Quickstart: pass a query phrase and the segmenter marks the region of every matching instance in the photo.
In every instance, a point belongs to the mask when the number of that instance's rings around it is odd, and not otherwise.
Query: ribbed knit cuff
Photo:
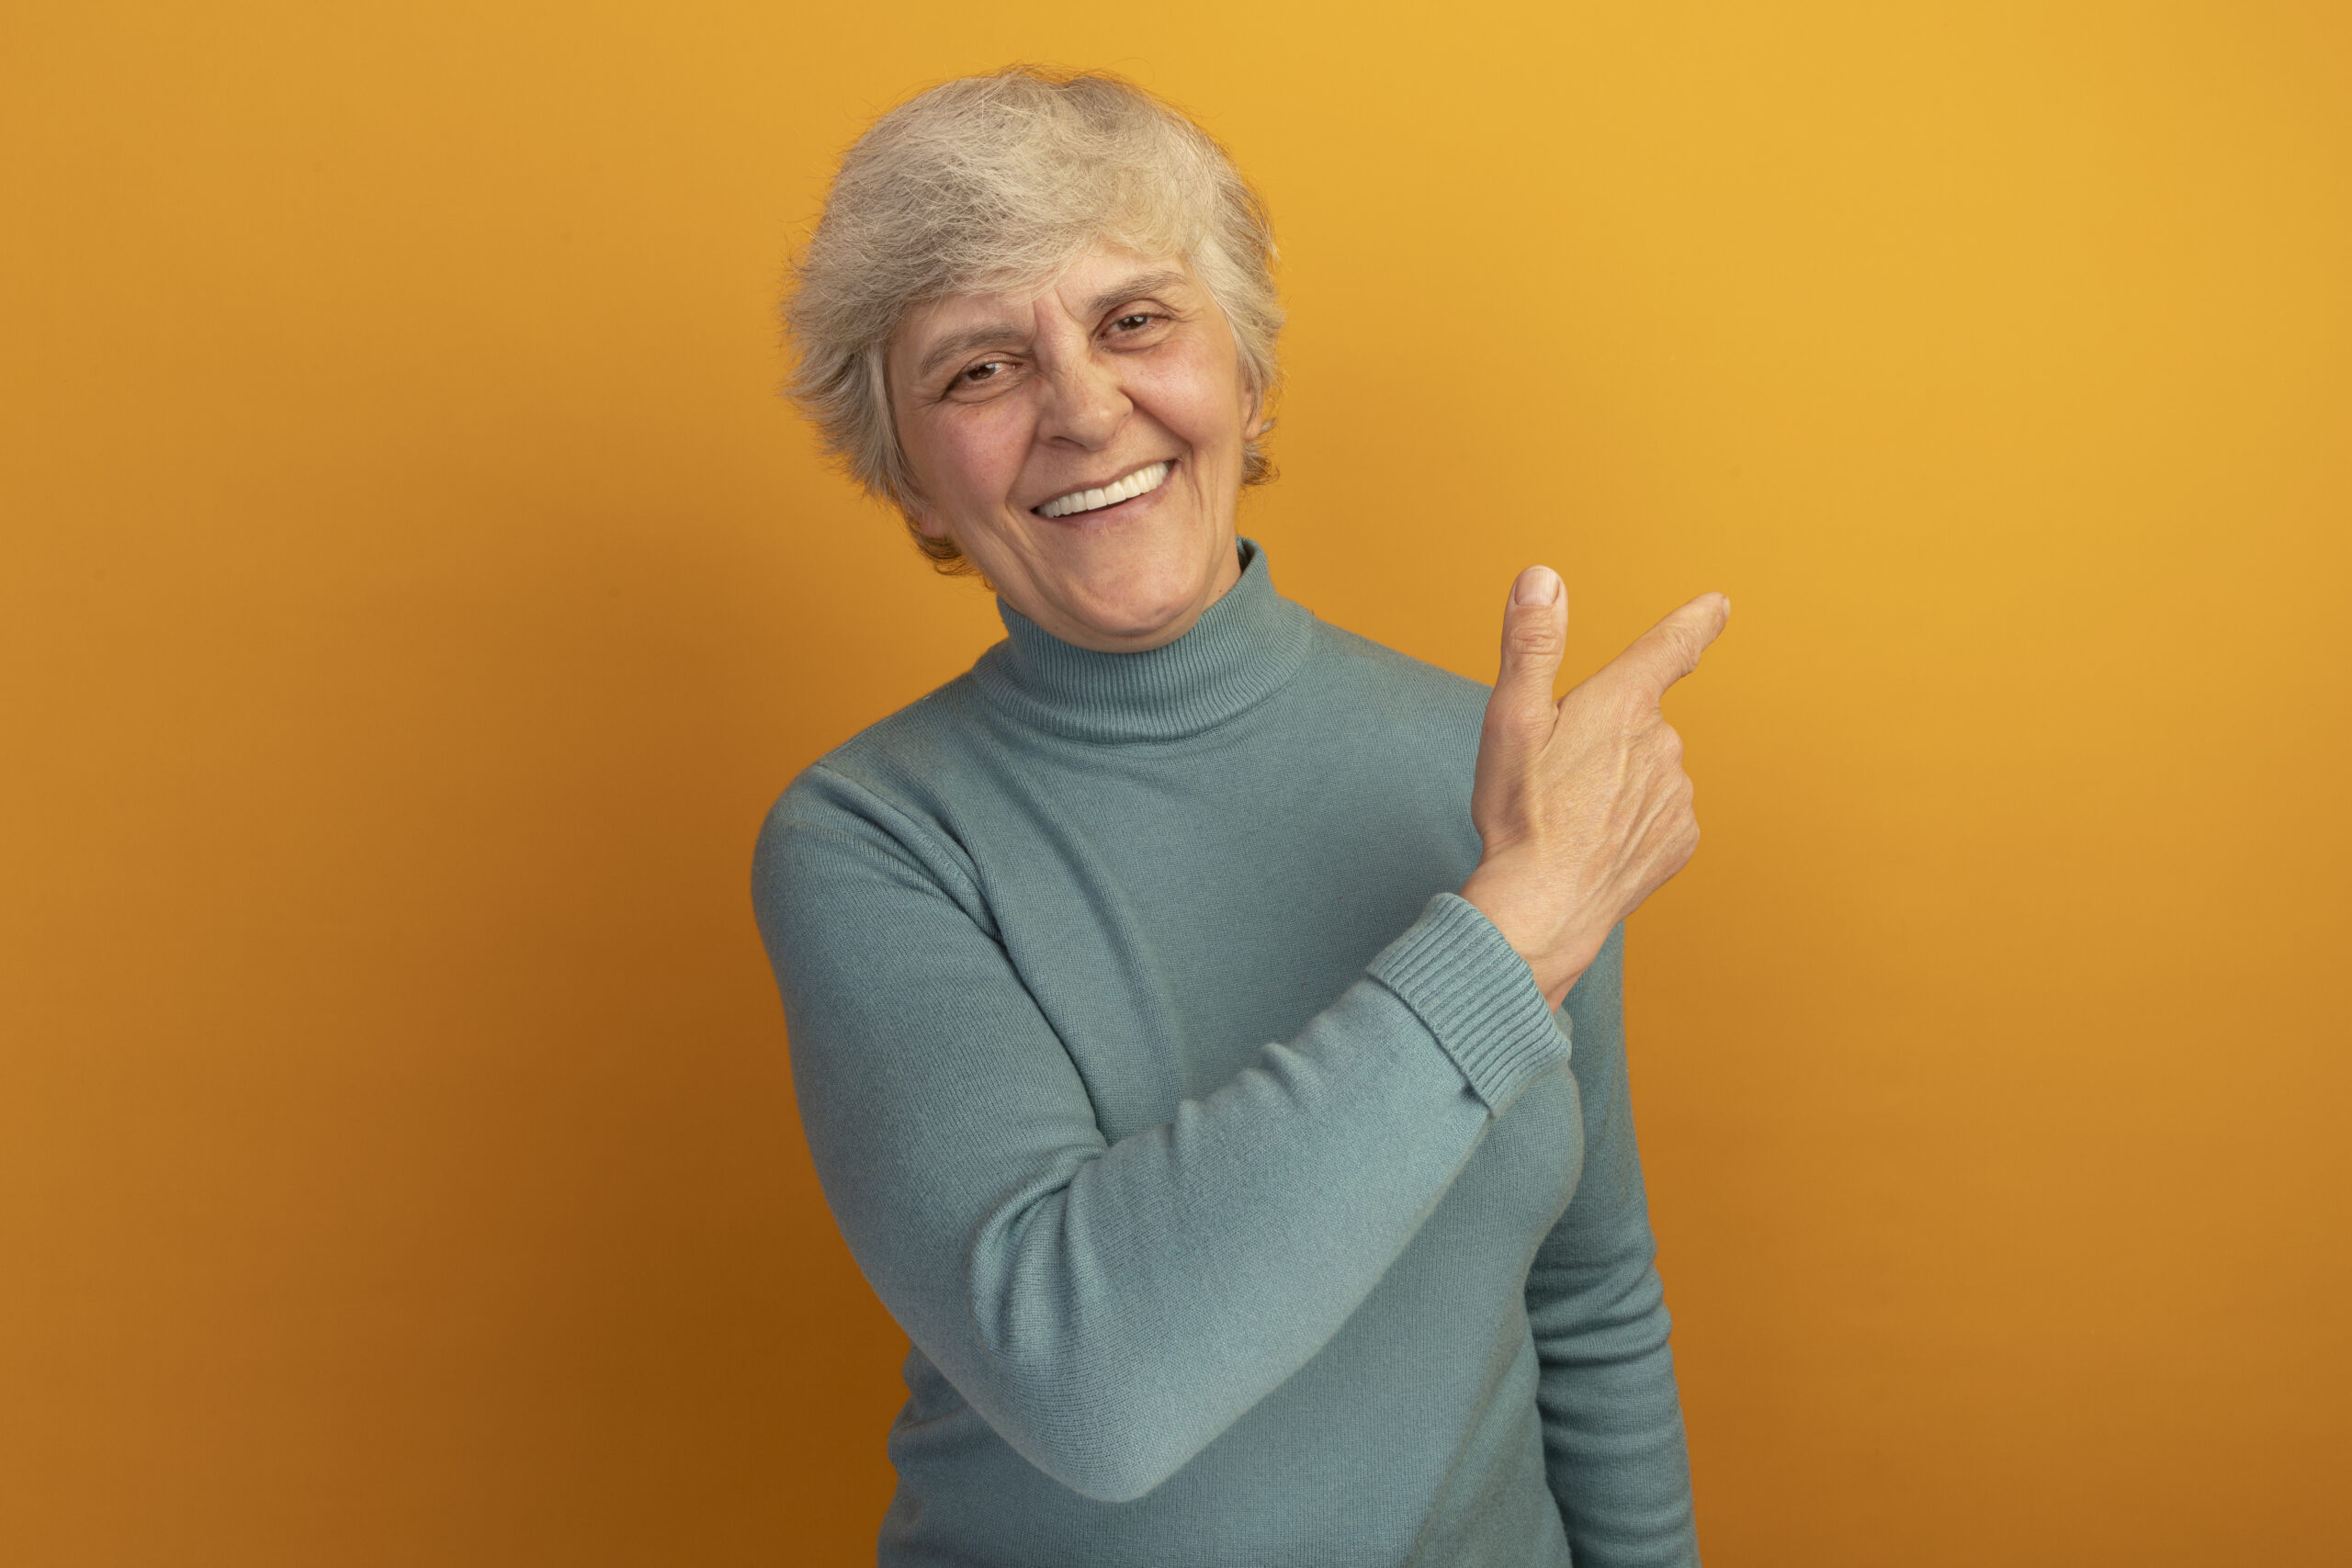
[[[1455,894],[1432,897],[1419,919],[1374,960],[1367,972],[1396,995],[1419,1018],[1492,1113],[1499,1115],[1533,1077],[1558,1066],[1569,1055],[1569,1041],[1545,1002],[1525,962],[1482,911]]]

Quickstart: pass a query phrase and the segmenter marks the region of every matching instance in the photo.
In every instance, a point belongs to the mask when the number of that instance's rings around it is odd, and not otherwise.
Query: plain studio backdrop
[[[1631,1055],[1710,1561],[1723,1565],[2312,1563],[2352,1537],[2347,1162],[2346,591],[2352,558],[2352,10],[2321,3],[1252,6],[337,3],[15,5],[0,27],[0,1556],[13,1565],[706,1563],[870,1562],[903,1343],[836,1238],[799,1140],[781,1016],[747,902],[749,847],[766,804],[814,756],[963,669],[1000,631],[981,589],[933,578],[887,516],[828,471],[786,405],[773,303],[839,152],[873,115],[925,84],[1019,60],[1120,70],[1199,116],[1271,200],[1292,317],[1274,485],[1243,502],[1283,589],[1336,624],[1485,679],[1510,575],[1540,558],[1569,581],[1578,671],[1701,589],[1730,592],[1737,618],[1668,712],[1687,734],[1707,841],[1631,928]]]

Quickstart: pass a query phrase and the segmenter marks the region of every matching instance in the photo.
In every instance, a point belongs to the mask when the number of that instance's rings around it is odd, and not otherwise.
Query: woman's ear
[[[1264,434],[1271,425],[1271,421],[1267,416],[1266,400],[1261,389],[1245,380],[1244,390],[1244,418],[1242,434],[1245,441],[1255,441]]]

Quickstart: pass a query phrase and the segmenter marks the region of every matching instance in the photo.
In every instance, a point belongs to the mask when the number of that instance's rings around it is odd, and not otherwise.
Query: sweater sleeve
[[[1623,926],[1614,931],[1568,999],[1587,1144],[1584,1168],[1575,1197],[1539,1250],[1526,1285],[1528,1312],[1540,1360],[1539,1401],[1549,1477],[1578,1568],[1679,1568],[1698,1562],[1687,1448],[1668,1339],[1669,1321],[1660,1283],[1633,1123],[1623,1023]]]
[[[1154,1490],[1330,1339],[1408,1243],[1500,1112],[1527,1083],[1565,1058],[1568,1048],[1524,964],[1474,906],[1443,893],[1339,998],[1288,1041],[1269,1042],[1234,1079],[1178,1107],[1171,1122],[1107,1143],[1073,1061],[1016,972],[961,854],[848,781],[813,770],[786,793],[763,830],[754,866],[754,906],[784,998],[799,1109],[826,1198],[869,1282],[917,1346],[1011,1446],[1061,1483],[1099,1501],[1130,1501]]]

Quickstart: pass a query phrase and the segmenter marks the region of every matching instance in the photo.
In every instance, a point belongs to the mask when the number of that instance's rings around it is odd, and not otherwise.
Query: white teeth
[[[1070,492],[1041,504],[1035,510],[1046,518],[1057,518],[1104,507],[1140,495],[1155,489],[1166,479],[1171,465],[1163,460],[1142,468],[1108,486]]]

